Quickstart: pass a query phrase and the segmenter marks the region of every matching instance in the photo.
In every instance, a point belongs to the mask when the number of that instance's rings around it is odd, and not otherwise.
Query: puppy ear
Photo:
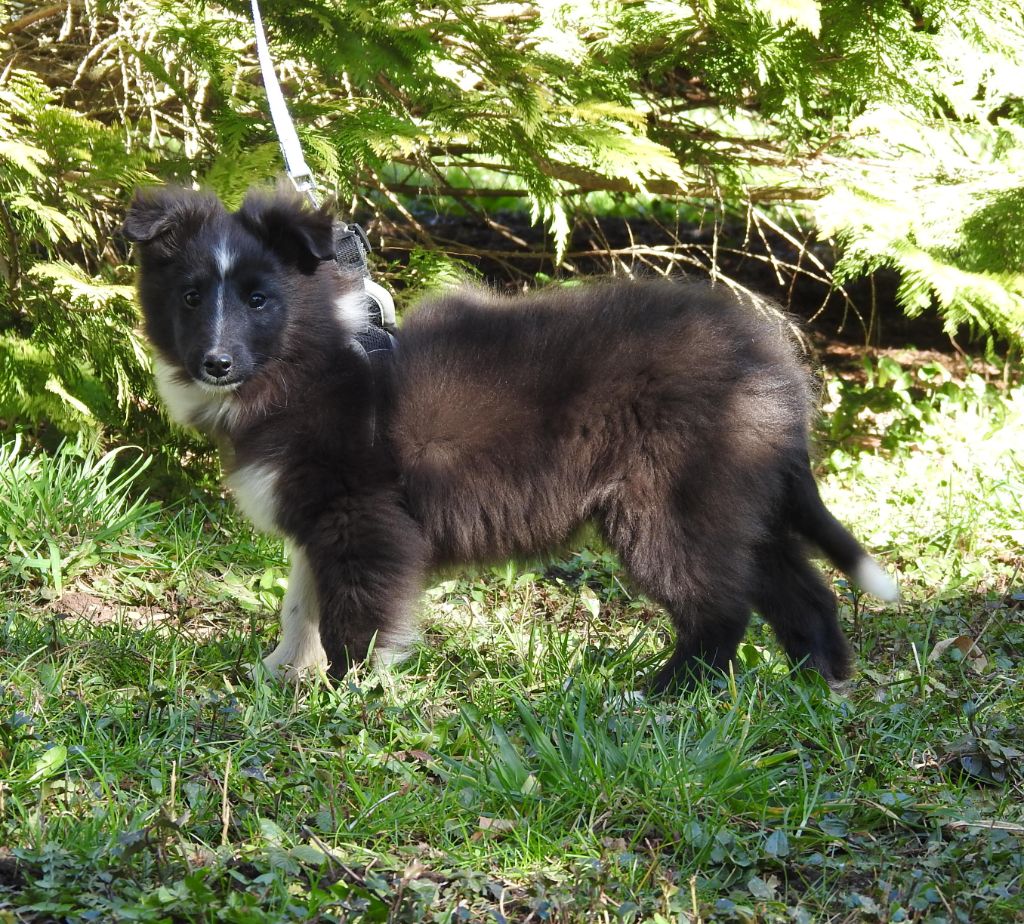
[[[264,192],[250,192],[235,216],[250,232],[281,256],[284,261],[298,266],[304,272],[313,272],[318,264],[335,258],[333,218],[328,208],[312,209],[302,200],[286,193],[268,194]]]
[[[223,209],[218,200],[212,196],[174,187],[155,187],[137,190],[128,211],[121,231],[128,240],[145,245],[163,239],[169,244],[176,233],[193,231]]]

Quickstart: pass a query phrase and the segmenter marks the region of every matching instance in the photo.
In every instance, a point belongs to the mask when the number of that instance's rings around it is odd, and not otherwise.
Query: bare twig
[[[20,33],[37,23],[66,13],[69,8],[78,8],[84,6],[84,0],[67,0],[67,2],[55,4],[38,9],[0,27],[0,33],[11,35]]]

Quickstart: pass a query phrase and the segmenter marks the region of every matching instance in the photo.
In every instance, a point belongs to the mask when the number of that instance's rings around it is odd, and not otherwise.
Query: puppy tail
[[[822,501],[810,467],[809,459],[805,458],[791,478],[790,497],[791,524],[798,532],[816,544],[837,567],[848,576],[863,590],[884,601],[893,602],[899,599],[898,589],[894,580],[863,548],[850,532],[831,514]]]

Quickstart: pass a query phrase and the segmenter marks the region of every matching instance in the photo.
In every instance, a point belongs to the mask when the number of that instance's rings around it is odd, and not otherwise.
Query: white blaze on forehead
[[[231,251],[225,236],[220,239],[214,249],[214,256],[218,272],[222,279],[227,277],[233,267],[235,260],[235,254]]]
[[[224,320],[224,295],[227,277],[233,267],[235,256],[228,246],[226,237],[221,237],[214,249],[214,258],[220,278],[217,284],[214,308],[214,329],[212,341],[212,345],[216,348],[221,346],[220,341],[223,332]]]
[[[221,345],[220,341],[222,336],[224,323],[224,311],[223,300],[224,284],[222,280],[217,287],[214,310],[214,329],[210,345],[215,349],[219,349]]]

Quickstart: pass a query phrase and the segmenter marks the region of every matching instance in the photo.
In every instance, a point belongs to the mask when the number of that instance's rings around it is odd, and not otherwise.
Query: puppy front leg
[[[301,546],[295,546],[291,551],[291,568],[288,580],[288,586],[281,612],[281,640],[273,652],[263,659],[263,664],[271,676],[292,680],[327,668],[327,658],[319,635],[319,612],[314,578],[306,552]]]
[[[413,615],[422,586],[425,567],[425,544],[417,524],[401,508],[395,498],[377,496],[366,498],[347,497],[332,505],[322,516],[306,548],[314,576],[319,609],[319,635],[332,677],[342,677],[351,665],[365,659],[372,644],[375,660],[390,664],[401,659],[414,636]]]

